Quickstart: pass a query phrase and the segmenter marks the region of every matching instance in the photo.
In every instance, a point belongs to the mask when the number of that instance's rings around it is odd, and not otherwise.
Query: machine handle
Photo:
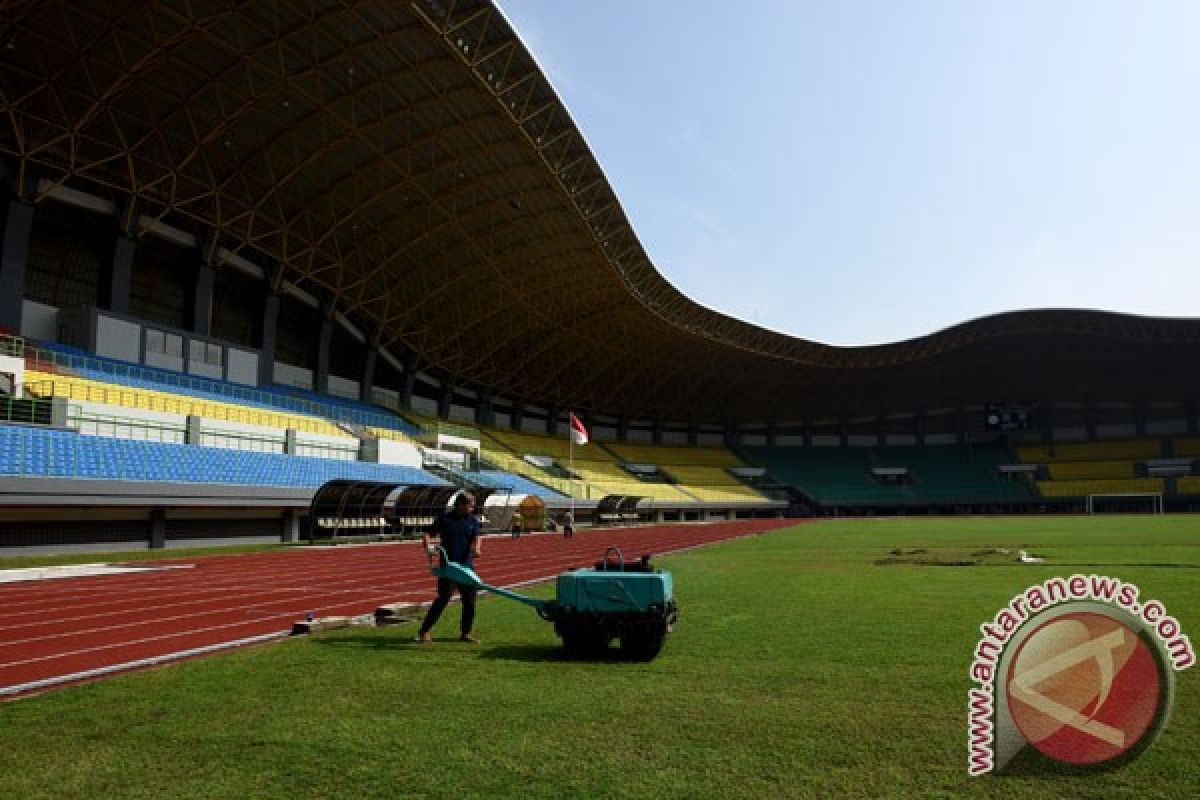
[[[605,549],[603,564],[606,572],[608,570],[609,558],[609,554],[614,551],[616,552],[620,569],[620,571],[624,571],[625,562],[624,561],[623,554],[620,548],[616,546],[610,546]]]

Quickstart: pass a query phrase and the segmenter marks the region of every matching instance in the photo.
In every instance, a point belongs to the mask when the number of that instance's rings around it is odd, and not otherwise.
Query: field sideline
[[[629,797],[1172,798],[1194,795],[1197,784],[1195,753],[1200,739],[1200,668],[1179,673],[1172,721],[1154,748],[1123,769],[1096,776],[1032,775],[970,779],[966,774],[965,702],[970,658],[981,624],[1024,587],[1052,576],[1096,571],[1136,583],[1177,617],[1195,643],[1200,640],[1200,516],[836,520],[819,522],[664,558],[674,572],[682,619],[661,657],[650,664],[564,662],[550,627],[525,607],[492,598],[481,603],[478,647],[443,641],[431,647],[410,646],[411,626],[330,633],[143,672],[0,705],[0,797],[29,798]],[[884,559],[960,562],[989,547],[1025,548],[1048,556],[1046,565],[1024,566],[998,556],[979,566],[876,565]],[[451,610],[435,635],[452,636],[458,610]]]

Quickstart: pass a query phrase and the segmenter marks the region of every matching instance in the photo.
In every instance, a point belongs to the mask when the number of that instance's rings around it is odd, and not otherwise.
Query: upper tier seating
[[[1053,453],[1048,445],[1026,445],[1016,448],[1021,462],[1045,464],[1056,462],[1073,462],[1115,460],[1141,460],[1162,457],[1162,442],[1158,439],[1143,438],[1105,441],[1061,443],[1053,445]]]
[[[1189,456],[1200,457],[1200,436],[1183,436],[1177,437],[1173,440],[1173,452],[1176,457],[1184,457]]]
[[[554,458],[565,466],[573,455],[575,461],[586,460],[596,462],[614,462],[613,456],[602,447],[594,443],[580,446],[572,446],[566,436],[556,437],[542,436],[499,429],[487,428],[487,435],[518,455],[536,455]]]
[[[1164,481],[1160,478],[1134,478],[1122,480],[1113,479],[1089,480],[1070,480],[1038,481],[1038,488],[1043,496],[1056,498],[1079,497],[1095,494],[1144,493],[1162,493],[1164,489]]]
[[[210,400],[158,390],[121,386],[69,375],[41,373],[26,370],[26,390],[39,397],[58,397],[122,407],[196,416],[204,418],[338,436],[347,436],[345,431],[325,419],[242,405],[231,402]]]
[[[301,416],[312,416],[416,434],[417,428],[398,416],[376,406],[353,400],[283,386],[255,387],[92,355],[71,347],[52,343],[42,343],[37,347],[27,347],[25,353],[28,369],[36,373],[51,372],[77,376],[100,382],[194,397],[241,406],[291,412]]]
[[[754,489],[742,483],[721,467],[685,465],[669,465],[663,469],[688,493],[703,501],[751,501],[763,499],[763,495]]]
[[[674,465],[687,465],[721,467],[730,467],[745,466],[734,453],[724,448],[713,447],[672,446],[641,443],[613,442],[605,445],[625,463],[654,464],[659,466]]]
[[[198,446],[103,438],[77,434],[73,432],[22,426],[0,425],[0,474],[32,476],[149,481],[163,481],[315,488],[334,478],[392,482],[402,484],[445,485],[445,481],[427,472],[415,468]]]
[[[1071,480],[1117,479],[1136,478],[1135,461],[1086,461],[1082,462],[1051,462],[1047,467],[1052,480],[1056,481]]]

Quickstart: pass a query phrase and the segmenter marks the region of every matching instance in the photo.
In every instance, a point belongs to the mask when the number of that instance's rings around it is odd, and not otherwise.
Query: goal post
[[[1086,496],[1086,513],[1090,515],[1107,512],[1126,513],[1145,513],[1164,514],[1163,496],[1162,492],[1131,492],[1129,493],[1104,493],[1090,494]]]

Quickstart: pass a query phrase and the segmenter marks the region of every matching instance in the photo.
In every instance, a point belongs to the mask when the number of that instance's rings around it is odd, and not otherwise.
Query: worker
[[[519,510],[513,512],[511,523],[511,533],[513,539],[519,539],[522,531],[522,525],[523,521],[522,516]]]
[[[563,527],[564,539],[571,539],[574,534],[574,517],[572,511],[568,510],[564,518]]]
[[[437,553],[432,542],[432,536],[437,535],[448,560],[472,568],[473,560],[482,556],[481,547],[480,524],[474,515],[475,499],[470,493],[462,492],[454,497],[452,510],[444,513],[435,520],[431,531],[423,536],[423,544],[427,554],[433,555]],[[431,631],[457,588],[462,606],[460,629],[460,640],[464,642],[479,643],[472,633],[475,614],[477,590],[473,587],[458,585],[448,579],[439,577],[437,584],[437,597],[430,607],[415,639],[419,644],[432,642]]]

